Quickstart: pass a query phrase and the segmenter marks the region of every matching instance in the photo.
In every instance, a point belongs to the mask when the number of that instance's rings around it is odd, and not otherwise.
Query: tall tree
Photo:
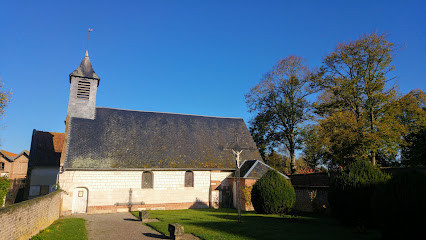
[[[10,100],[11,96],[11,93],[12,92],[3,90],[4,86],[2,85],[4,85],[0,80],[0,116],[1,118],[4,114],[5,109],[7,106]]]
[[[400,99],[399,102],[400,111],[398,115],[399,119],[406,129],[403,136],[403,141],[401,145],[402,151],[401,150],[402,163],[407,166],[426,166],[426,93],[419,89],[416,89],[411,91]]]
[[[360,37],[356,40],[345,43],[340,43],[332,53],[325,57],[319,76],[315,81],[318,87],[324,91],[322,96],[316,105],[317,111],[324,119],[330,117],[340,121],[344,121],[343,128],[336,121],[331,133],[339,134],[345,131],[353,137],[343,145],[350,147],[352,141],[357,144],[361,144],[362,149],[354,149],[352,153],[353,157],[365,156],[365,152],[360,150],[367,150],[368,156],[373,164],[376,164],[376,156],[378,152],[395,152],[401,128],[395,118],[394,113],[396,94],[395,88],[386,85],[392,78],[388,75],[395,69],[392,64],[394,49],[393,43],[389,42],[386,34],[371,33]],[[324,123],[331,123],[326,119]],[[345,141],[344,136],[340,140]],[[333,146],[338,147],[339,143]]]
[[[295,153],[296,149],[300,148],[302,140],[300,134],[300,127],[309,118],[309,103],[306,97],[312,93],[309,82],[310,73],[302,58],[297,56],[289,56],[279,61],[269,72],[264,75],[259,84],[252,88],[246,96],[246,103],[248,104],[250,112],[256,113],[256,116],[252,122],[252,132],[256,132],[259,136],[255,137],[261,140],[262,147],[268,146],[273,147],[284,145],[289,154],[292,174],[296,171]]]
[[[4,85],[0,80],[0,120],[3,115],[4,115],[5,109],[10,101],[11,97],[11,93],[12,92],[3,90],[3,85]]]

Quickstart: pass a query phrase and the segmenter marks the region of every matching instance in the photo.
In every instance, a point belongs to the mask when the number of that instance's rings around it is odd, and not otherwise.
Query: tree
[[[317,78],[314,79],[316,86],[323,91],[319,100],[316,104],[316,111],[322,118],[320,125],[327,130],[328,136],[327,148],[329,153],[335,154],[339,152],[339,148],[343,148],[344,158],[359,159],[369,158],[373,164],[376,164],[376,155],[379,153],[391,155],[398,151],[399,139],[402,129],[395,117],[395,112],[396,91],[394,87],[387,87],[387,83],[392,79],[389,75],[395,68],[392,64],[394,49],[393,43],[389,42],[386,34],[371,33],[360,37],[354,41],[338,44],[334,52],[325,57]]]
[[[407,166],[426,166],[426,93],[419,89],[416,89],[411,91],[400,99],[399,102],[400,112],[399,110],[398,118],[405,128],[405,133],[403,136],[403,141],[401,144],[401,151],[402,163]]]
[[[309,103],[306,97],[312,93],[309,82],[310,73],[302,58],[295,56],[288,56],[288,57],[278,61],[276,65],[267,73],[263,77],[260,83],[251,89],[249,93],[245,96],[250,112],[255,112],[256,116],[251,123],[251,129],[254,134],[254,138],[260,146],[261,151],[269,147],[270,149],[280,145],[284,145],[290,156],[291,168],[292,173],[296,172],[295,154],[295,150],[300,148],[302,141],[300,133],[300,128],[309,116]]]
[[[0,177],[0,207],[2,207],[7,193],[10,186],[10,182],[7,178],[3,177]]]
[[[1,118],[4,114],[5,109],[7,106],[11,98],[11,92],[9,91],[4,91],[3,89],[3,85],[4,85],[0,80],[0,116]]]

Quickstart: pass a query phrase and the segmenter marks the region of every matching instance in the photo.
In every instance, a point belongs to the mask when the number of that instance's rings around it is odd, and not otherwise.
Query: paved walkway
[[[117,240],[115,239],[124,240],[141,240],[164,239],[169,239],[169,238],[147,226],[143,224],[135,217],[130,213],[126,212],[126,213],[97,214],[92,214],[88,215],[84,214],[72,215],[72,217],[82,218],[86,219],[86,226],[89,240]],[[185,239],[199,239],[191,235],[185,234]]]

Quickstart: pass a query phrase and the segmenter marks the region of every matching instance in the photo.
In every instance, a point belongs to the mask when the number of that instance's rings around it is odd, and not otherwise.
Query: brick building
[[[87,53],[80,65],[69,77],[71,83],[64,137],[60,140],[59,134],[45,137],[40,136],[49,132],[34,131],[32,139],[30,161],[31,183],[28,191],[30,196],[41,195],[41,186],[50,186],[48,191],[52,190],[52,178],[56,181],[61,189],[67,192],[63,198],[62,210],[64,214],[111,212],[144,209],[174,209],[216,207],[231,207],[233,202],[231,181],[235,165],[235,156],[224,148],[236,145],[236,139],[240,147],[254,149],[244,151],[241,156],[241,160],[255,160],[262,161],[261,157],[243,119],[156,112],[152,112],[96,107],[96,95],[100,80],[99,76],[94,72]],[[55,141],[55,136],[63,143],[60,155],[57,146],[45,140]],[[35,175],[34,171],[44,172],[49,176],[45,180]],[[49,157],[44,156],[44,152],[51,153]]]
[[[23,190],[26,179],[28,163],[29,152],[25,150],[18,154],[12,153],[1,149],[0,154],[0,177],[7,177],[10,181],[11,185],[8,193],[6,197],[6,204],[13,204],[17,200],[21,201],[23,198]],[[18,193],[22,194],[17,199]]]

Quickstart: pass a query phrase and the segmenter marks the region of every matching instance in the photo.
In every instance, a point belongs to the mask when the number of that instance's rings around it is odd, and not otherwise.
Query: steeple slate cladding
[[[94,71],[91,64],[87,50],[86,54],[81,63],[80,66],[69,75],[71,84],[70,91],[69,101],[67,115],[70,117],[74,117],[88,119],[94,119],[96,110],[96,98],[97,88],[99,84],[100,78]]]

